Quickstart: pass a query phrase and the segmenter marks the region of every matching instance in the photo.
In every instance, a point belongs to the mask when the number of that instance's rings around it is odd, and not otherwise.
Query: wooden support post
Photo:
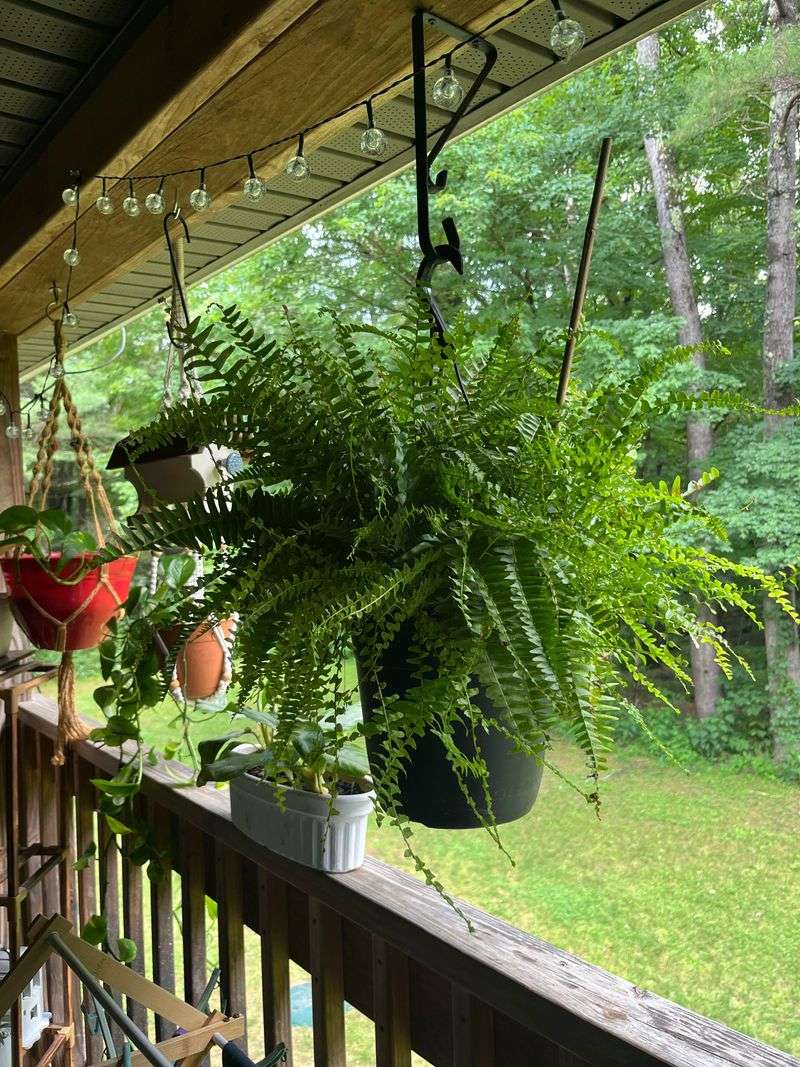
[[[292,1027],[291,1023],[287,884],[259,867],[259,926],[261,949],[262,997],[265,1053],[268,1053],[282,1041],[286,1046],[290,1065],[292,1053]]]
[[[373,1012],[376,1046],[376,1067],[411,1067],[408,958],[376,935],[372,936]]]
[[[246,1014],[246,986],[244,944],[244,925],[242,907],[241,857],[223,842],[217,842],[216,851],[219,952],[222,1004],[223,1010],[227,1015]],[[246,1051],[247,1044],[246,1035],[241,1044]]]
[[[312,993],[314,1060],[315,1067],[346,1067],[346,1048],[345,1041],[343,963],[341,916],[312,897],[309,901],[310,962],[312,979]]]
[[[9,334],[0,333],[0,396],[6,407],[6,413],[0,417],[0,511],[12,505],[22,503],[24,499],[24,485],[22,461],[22,445],[21,438],[10,439],[4,434],[12,412],[18,412],[20,403],[18,357],[17,353],[17,338]]]

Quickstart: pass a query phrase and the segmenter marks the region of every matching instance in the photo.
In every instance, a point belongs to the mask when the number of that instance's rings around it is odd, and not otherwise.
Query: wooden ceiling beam
[[[141,154],[129,173],[150,174],[190,167],[247,151],[255,145],[287,136],[368,97],[410,72],[410,21],[418,0],[323,0],[309,8],[281,34],[266,41],[258,54],[209,99],[200,101],[190,116],[163,136],[158,124],[150,126],[152,150]],[[131,267],[151,259],[164,245],[159,221],[148,216],[131,219],[119,212],[109,219],[87,209],[79,224],[80,265],[73,274],[72,297],[75,304],[107,285]],[[62,231],[48,247],[5,283],[0,293],[0,329],[19,334],[37,328],[52,279],[64,277],[63,252],[69,240],[62,212]],[[437,14],[476,30],[519,6],[517,0],[437,0]],[[214,203],[195,220],[201,225],[239,199],[246,168],[240,161],[216,168],[205,176]],[[279,174],[295,147],[286,146],[263,153],[258,162],[258,173],[268,178]],[[306,136],[308,152],[354,119],[350,115]],[[198,183],[196,173],[174,182],[192,228],[192,213],[187,204],[189,191]],[[441,55],[453,44],[431,33],[429,56]],[[79,152],[74,152],[69,163],[88,170]],[[58,196],[51,183],[50,197]]]
[[[61,205],[61,194],[68,171],[77,167],[88,173],[126,173],[165,137],[169,135],[254,58],[320,0],[238,0],[233,4],[199,4],[194,0],[171,0],[149,23],[116,63],[87,94],[82,105],[53,132],[45,149],[0,201],[3,226],[0,232],[0,286],[5,285],[69,226],[71,211]]]

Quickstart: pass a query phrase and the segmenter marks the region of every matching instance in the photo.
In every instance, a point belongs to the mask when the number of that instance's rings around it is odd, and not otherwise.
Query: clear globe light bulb
[[[0,396],[0,416],[5,415],[7,409],[5,401]]]
[[[452,110],[457,108],[463,100],[464,90],[461,84],[450,69],[447,69],[441,77],[434,83],[432,91],[432,99],[435,104],[441,107]]]
[[[557,56],[563,59],[569,59],[584,47],[586,40],[586,34],[584,29],[578,21],[568,18],[558,19],[553,27],[550,37],[550,47]]]
[[[69,311],[65,313],[63,321],[66,326],[70,327],[74,327],[79,324],[79,320],[77,315],[73,311]]]
[[[24,440],[31,441],[34,437],[34,431],[31,425],[27,424],[22,432],[22,436]]]
[[[63,378],[65,373],[64,368],[62,363],[56,362],[51,370],[51,374],[54,379],[59,379]]]
[[[385,152],[387,145],[387,140],[384,132],[380,129],[374,126],[368,128],[363,132],[360,143],[361,150],[366,154],[375,157],[381,156]]]
[[[162,193],[155,191],[148,194],[145,198],[145,207],[148,212],[155,215],[162,214],[165,209],[165,201]]]
[[[77,248],[72,247],[65,250],[63,254],[64,262],[70,267],[76,267],[80,262],[80,254]]]
[[[135,217],[139,215],[141,211],[141,206],[138,198],[134,195],[128,195],[123,201],[122,207],[124,212],[131,217]]]
[[[67,186],[62,192],[62,200],[65,205],[72,206],[77,202],[78,194],[77,186]]]
[[[261,199],[265,191],[264,182],[258,176],[252,175],[243,181],[243,194],[246,199],[254,202]]]
[[[6,427],[5,433],[6,437],[10,439],[18,439],[20,436],[20,430],[16,423],[12,422]]]
[[[211,201],[211,197],[204,185],[192,190],[189,199],[190,205],[194,210],[199,211],[203,210],[208,207]]]
[[[309,167],[306,159],[304,155],[297,155],[289,160],[285,168],[285,174],[294,180],[300,181],[306,178],[309,173]]]
[[[95,205],[98,212],[103,215],[109,215],[113,213],[114,209],[113,203],[110,197],[104,194],[96,198]]]

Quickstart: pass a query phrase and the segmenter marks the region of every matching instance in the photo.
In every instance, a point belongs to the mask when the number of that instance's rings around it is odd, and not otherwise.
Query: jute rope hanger
[[[89,504],[97,544],[101,549],[107,544],[101,516],[111,533],[118,532],[118,526],[94,459],[91,443],[84,430],[63,373],[58,379],[51,398],[47,416],[37,443],[37,451],[27,498],[28,505],[38,511],[45,511],[52,482],[58,445],[57,434],[62,407],[65,413],[70,435],[70,443],[75,453],[82,489]],[[99,579],[85,599],[66,619],[57,619],[36,600],[20,579],[19,586],[36,611],[56,628],[56,650],[62,653],[58,676],[59,722],[53,764],[64,764],[64,749],[69,743],[87,738],[90,731],[78,714],[75,702],[75,671],[72,651],[65,648],[69,625],[82,614],[103,587],[109,592],[119,611],[123,603],[109,578],[108,565],[104,563],[99,567]],[[56,365],[63,369],[66,346],[60,318],[53,318]],[[18,552],[14,555],[18,566],[19,556]]]

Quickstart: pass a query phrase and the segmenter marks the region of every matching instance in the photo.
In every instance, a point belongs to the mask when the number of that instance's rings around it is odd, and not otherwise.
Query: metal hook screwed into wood
[[[412,47],[418,240],[423,257],[417,273],[417,287],[430,309],[432,333],[443,343],[446,327],[443,317],[431,291],[434,270],[441,264],[449,263],[459,274],[463,274],[463,262],[458,231],[454,220],[449,217],[441,220],[446,242],[434,245],[430,229],[429,194],[443,191],[447,181],[447,170],[442,170],[432,180],[431,167],[469,107],[497,59],[497,49],[489,42],[466,29],[425,11],[417,10],[412,19]],[[428,153],[425,44],[425,30],[426,26],[463,42],[470,42],[485,55],[484,64],[432,148]],[[454,367],[459,387],[465,401],[470,403],[456,361]]]

